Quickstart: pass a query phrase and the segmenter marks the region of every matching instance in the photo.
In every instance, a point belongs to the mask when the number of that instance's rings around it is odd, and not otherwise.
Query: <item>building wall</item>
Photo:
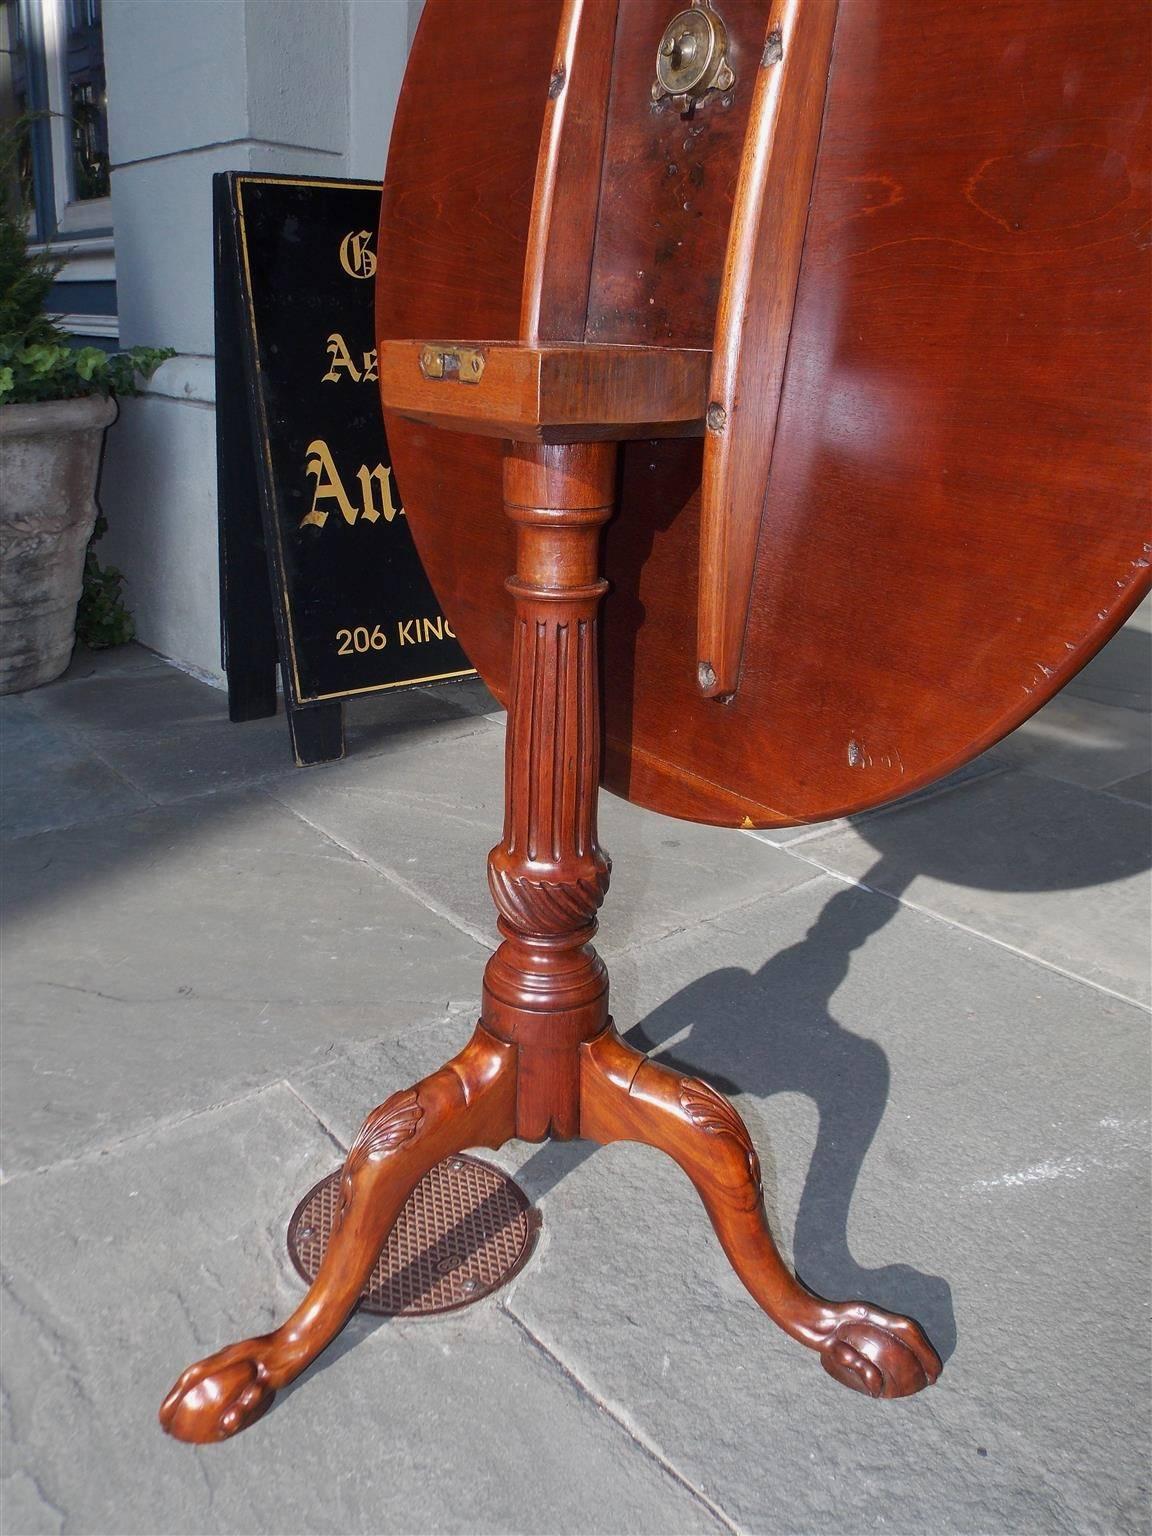
[[[211,181],[216,171],[241,170],[378,179],[383,173],[388,135],[419,0],[197,0],[196,4],[157,4],[155,0],[105,0],[105,35],[120,343],[176,347],[178,355],[160,367],[143,397],[122,402],[121,418],[109,436],[100,497],[110,524],[101,555],[124,571],[141,642],[209,679],[221,680],[216,542]]]

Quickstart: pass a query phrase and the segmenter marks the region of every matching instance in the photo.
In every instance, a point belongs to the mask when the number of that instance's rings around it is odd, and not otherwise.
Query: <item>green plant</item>
[[[111,354],[94,347],[80,347],[43,311],[62,261],[27,249],[27,213],[21,201],[17,159],[27,119],[6,125],[0,132],[0,405],[71,399],[96,394],[133,395],[139,393],[139,377],[149,375],[174,350],[138,347]],[[108,527],[101,513],[86,553],[82,593],[77,615],[77,639],[94,649],[124,644],[134,638],[135,626],[122,598],[123,574],[114,566],[102,566],[93,547]]]
[[[101,649],[128,643],[135,638],[134,620],[124,603],[122,593],[123,573],[113,565],[101,566],[93,546],[107,529],[107,520],[100,513],[86,553],[82,594],[78,608],[76,629],[78,641],[91,649]]]
[[[45,254],[29,252],[27,244],[27,214],[20,197],[16,163],[26,119],[6,125],[0,133],[0,405],[77,398],[97,394],[133,395],[139,392],[139,376],[148,376],[162,360],[174,355],[173,349],[137,347],[111,354],[94,347],[79,347],[43,310],[62,262]]]
[[[139,393],[137,375],[149,375],[161,361],[175,354],[172,350],[137,347],[111,355],[93,347],[74,347],[66,341],[21,339],[14,341],[0,336],[0,405],[77,398],[94,394],[133,395]]]

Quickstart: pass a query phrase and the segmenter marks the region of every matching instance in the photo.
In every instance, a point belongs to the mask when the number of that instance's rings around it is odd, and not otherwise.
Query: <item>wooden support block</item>
[[[490,341],[383,340],[379,346],[378,366],[382,396],[387,408],[434,426],[527,442],[614,441],[629,438],[699,435],[703,430],[711,356],[707,350],[573,344],[536,346]]]

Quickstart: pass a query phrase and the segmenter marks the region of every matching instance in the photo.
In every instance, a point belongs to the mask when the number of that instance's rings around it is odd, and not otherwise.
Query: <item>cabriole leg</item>
[[[629,1139],[666,1151],[688,1175],[700,1195],[726,1255],[747,1289],[775,1323],[804,1345],[819,1352],[824,1369],[843,1385],[877,1398],[905,1397],[936,1381],[942,1363],[916,1323],[859,1301],[829,1303],[801,1284],[783,1262],[767,1224],[762,1206],[759,1162],[747,1129],[732,1104],[702,1080],[684,1077],[629,1048],[611,1027],[582,1047],[581,1094],[581,1134],[601,1144]]]
[[[414,1087],[394,1094],[369,1115],[344,1161],[340,1210],[323,1263],[304,1301],[282,1326],[269,1334],[236,1343],[191,1366],[178,1380],[160,1410],[161,1425],[172,1436],[194,1443],[220,1442],[248,1426],[269,1409],[276,1393],[303,1372],[341,1330],[353,1310],[392,1227],[415,1185],[438,1161],[475,1145],[498,1148],[515,1133],[515,1048],[488,1035],[481,1026],[460,1055]]]

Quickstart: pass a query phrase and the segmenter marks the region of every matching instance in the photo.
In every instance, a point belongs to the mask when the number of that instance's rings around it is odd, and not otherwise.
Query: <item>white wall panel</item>
[[[144,159],[248,136],[246,12],[243,0],[199,0],[193,4],[174,3],[170,0],[106,0],[103,13],[111,148],[114,163]]]
[[[128,577],[126,600],[135,617],[140,640],[158,652],[208,676],[221,679],[219,647],[219,601],[215,515],[215,414],[212,406],[151,396],[122,402],[120,419],[109,434],[99,498],[109,517],[109,532],[98,548],[101,559],[121,567]]]
[[[143,161],[112,172],[116,225],[117,267],[121,340],[124,345],[169,345],[184,353],[211,355],[214,350],[212,176],[220,170],[247,170],[322,175],[344,175],[344,157],[243,143],[220,148],[195,150],[179,156]]]
[[[209,380],[214,342],[211,187],[213,173],[229,169],[378,179],[419,0],[104,0],[116,257],[122,343],[174,346],[182,356],[165,365],[148,397],[124,402],[121,420],[110,434],[101,497],[111,528],[102,550],[129,578],[128,596],[143,643],[189,667],[220,678],[216,534],[214,412]]]

